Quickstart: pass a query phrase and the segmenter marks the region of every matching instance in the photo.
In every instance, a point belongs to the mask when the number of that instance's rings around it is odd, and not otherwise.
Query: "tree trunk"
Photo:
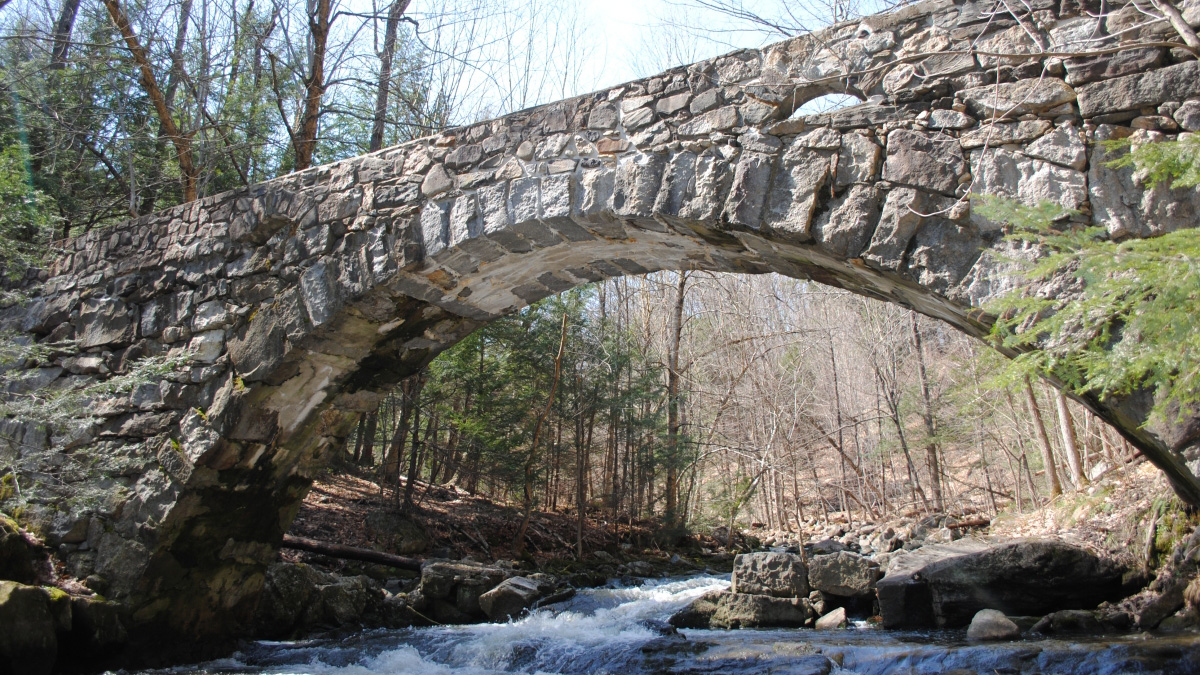
[[[382,149],[386,118],[386,114],[391,85],[392,66],[399,21],[406,11],[410,0],[392,0],[389,11],[385,31],[383,50],[379,55],[380,61],[380,69],[369,149],[371,153]]]
[[[1077,489],[1083,486],[1086,481],[1083,471],[1075,429],[1067,404],[1066,397],[1061,390],[1055,389],[1056,404],[1061,435],[1072,481]]]
[[[542,428],[550,412],[559,383],[563,353],[564,353],[568,326],[568,314],[564,309],[561,326],[560,343],[554,362],[554,371],[551,389],[544,409],[536,422],[528,456],[524,468],[524,477],[523,500],[524,516],[519,528],[514,550],[518,556],[523,554],[525,549],[525,539],[533,508],[533,489],[534,467],[538,454],[537,448]]]
[[[422,561],[389,554],[373,550],[326,542],[285,534],[280,547],[310,552],[337,558],[364,561],[417,572],[421,571]]]
[[[679,359],[683,315],[687,278],[687,272],[679,272],[675,301],[670,318],[667,371],[668,381],[668,454],[666,466],[665,505],[664,519],[666,527],[673,528],[677,523],[678,493],[678,471],[680,456],[680,392]]]
[[[409,432],[409,427],[413,404],[412,396],[415,387],[416,375],[405,379],[401,384],[400,418],[386,452],[382,470],[384,481],[394,481],[397,486],[399,483],[399,474],[400,460]]]
[[[140,70],[142,86],[153,103],[160,122],[167,136],[172,142],[175,148],[182,176],[183,203],[194,201],[197,197],[197,179],[198,173],[193,164],[191,138],[180,131],[176,124],[166,98],[158,85],[146,51],[140,44],[131,24],[116,0],[103,0],[108,12],[124,39],[129,50]],[[331,0],[320,0],[327,3]]]
[[[71,42],[71,38],[78,11],[80,0],[65,0],[54,28],[54,41],[49,69],[54,70],[61,70],[65,68]]]
[[[910,312],[910,323],[914,345],[917,355],[917,363],[923,401],[923,420],[928,439],[926,443],[926,455],[930,476],[935,509],[940,512],[945,512],[945,506],[941,473],[933,412],[922,342],[915,312]]]
[[[359,462],[361,465],[369,467],[374,464],[374,451],[375,439],[378,423],[378,411],[368,413],[364,434],[363,447]]]
[[[365,415],[360,414],[357,427],[356,441],[352,456],[353,461],[355,464],[359,463],[361,456],[361,452],[364,441],[365,433]]]
[[[401,513],[407,513],[413,508],[413,495],[417,479],[419,446],[420,409],[419,405],[421,391],[425,383],[426,373],[422,372],[412,377],[415,377],[414,391],[411,398],[412,413],[411,442],[409,467],[406,479],[403,504],[401,508]]]
[[[1062,495],[1062,488],[1058,478],[1051,445],[1042,419],[1041,412],[1029,380],[1027,377],[1024,381],[1024,388],[1026,403],[1030,413],[1041,450],[1048,486],[1052,497]]]
[[[304,108],[294,139],[294,148],[296,156],[295,171],[301,171],[310,167],[314,157],[318,134],[318,125],[325,86],[324,65],[330,26],[332,0],[311,0],[317,4],[309,13],[309,25],[312,42],[312,50],[309,76],[304,81],[305,89]]]

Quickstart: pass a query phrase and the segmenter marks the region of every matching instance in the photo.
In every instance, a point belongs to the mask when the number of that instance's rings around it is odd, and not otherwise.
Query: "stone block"
[[[806,242],[811,240],[810,227],[821,189],[827,184],[830,171],[830,154],[803,147],[792,146],[782,157],[769,193],[763,219],[764,224],[779,232],[796,237],[798,241]]]
[[[421,243],[423,244],[425,257],[431,258],[439,253],[449,245],[449,218],[453,202],[449,201],[436,202],[430,201],[425,204],[420,213]]]
[[[826,555],[812,556],[808,562],[808,582],[811,589],[830,595],[844,597],[869,597],[873,595],[879,570],[877,564],[853,552],[845,551]]]
[[[774,158],[760,153],[742,153],[735,170],[732,185],[724,204],[723,217],[726,222],[734,226],[757,229],[761,226],[764,205],[770,186],[770,180]]]
[[[844,194],[830,202],[829,207],[816,218],[812,227],[812,235],[822,250],[843,258],[857,258],[870,241],[880,214],[878,191],[873,187],[865,185],[853,185]]]
[[[90,298],[83,301],[76,327],[79,347],[84,349],[101,346],[125,344],[133,340],[139,322],[137,306],[130,306],[118,298],[105,298]]]
[[[736,594],[751,594],[785,598],[806,598],[809,593],[809,573],[803,559],[798,554],[775,552],[758,552],[735,556],[732,578],[731,591]]]
[[[965,103],[972,114],[980,118],[1013,118],[1028,114],[1039,114],[1076,100],[1076,91],[1060,78],[1045,77],[1019,80],[1015,82],[1002,83],[965,89],[957,94]],[[1084,111],[1085,118],[1090,115]]]
[[[1082,85],[1078,90],[1080,113],[1085,118],[1107,113],[1135,110],[1145,107],[1156,107],[1165,101],[1177,101],[1200,96],[1200,62],[1190,61],[1180,64]]]
[[[967,173],[967,164],[957,139],[946,135],[906,130],[897,130],[888,135],[887,154],[882,171],[883,179],[899,184],[954,196],[962,177]]]

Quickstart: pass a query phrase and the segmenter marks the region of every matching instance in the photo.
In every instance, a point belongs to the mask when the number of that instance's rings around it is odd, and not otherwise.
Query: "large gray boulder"
[[[481,595],[478,603],[484,613],[493,621],[504,621],[518,616],[525,610],[531,607],[542,595],[539,584],[532,579],[524,577],[512,577],[504,581],[494,588]]]
[[[877,589],[884,628],[956,628],[966,626],[980,609],[997,609],[1008,615],[1036,616],[1063,609],[1092,609],[1103,602],[1117,600],[1127,594],[1123,584],[1124,569],[1112,561],[1101,559],[1081,548],[1055,540],[1023,540],[1001,543],[965,539],[947,544],[930,545],[892,557],[885,577],[878,582]]]
[[[510,576],[509,572],[499,568],[466,563],[436,562],[423,565],[419,587],[421,594],[443,610],[443,619],[439,618],[442,623],[461,623],[466,621],[482,619],[487,615],[479,603],[482,596],[493,589]],[[442,605],[452,606],[455,611],[451,612],[448,607]]]
[[[853,552],[843,551],[828,555],[814,556],[808,560],[808,579],[810,588],[830,595],[851,598],[867,597],[873,595],[879,573],[878,564]]]
[[[769,596],[783,598],[806,598],[809,593],[808,569],[802,557],[793,553],[771,552],[758,552],[735,556],[732,578],[731,593]]]
[[[271,638],[286,637],[302,633],[316,626],[348,626],[375,623],[377,618],[386,614],[384,606],[385,593],[379,584],[364,576],[343,576],[322,572],[308,565],[287,563],[277,563],[268,568],[256,619],[259,634]]]
[[[722,591],[716,591],[704,595],[670,618],[668,623],[679,628],[745,628],[768,627],[800,627],[812,622],[814,614],[807,598],[786,598]]]

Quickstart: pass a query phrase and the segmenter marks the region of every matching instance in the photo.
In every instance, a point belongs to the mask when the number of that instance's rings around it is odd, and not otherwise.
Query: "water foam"
[[[259,671],[280,675],[304,674],[311,675],[492,675],[511,671],[537,674],[620,672],[638,657],[638,648],[660,635],[646,621],[660,621],[705,593],[727,587],[729,578],[705,575],[679,580],[651,580],[640,586],[616,586],[584,591],[570,602],[535,611],[509,623],[438,627],[409,632],[407,643],[350,664],[332,665],[320,653],[302,667],[295,664]]]

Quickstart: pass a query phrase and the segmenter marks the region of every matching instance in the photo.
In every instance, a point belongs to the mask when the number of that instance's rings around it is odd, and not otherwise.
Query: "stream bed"
[[[162,671],[145,671],[144,675],[286,674],[339,675],[489,675],[497,673],[627,675],[693,673],[781,674],[1032,673],[1110,674],[1139,673],[1200,673],[1200,634],[1089,636],[1066,639],[1033,637],[1002,643],[971,643],[962,631],[896,632],[860,625],[840,630],[787,629],[685,630],[675,633],[664,621],[673,613],[706,592],[728,587],[728,575],[650,580],[639,586],[614,585],[582,591],[570,601],[547,607],[511,623],[372,631],[297,641],[250,643],[230,658]]]

